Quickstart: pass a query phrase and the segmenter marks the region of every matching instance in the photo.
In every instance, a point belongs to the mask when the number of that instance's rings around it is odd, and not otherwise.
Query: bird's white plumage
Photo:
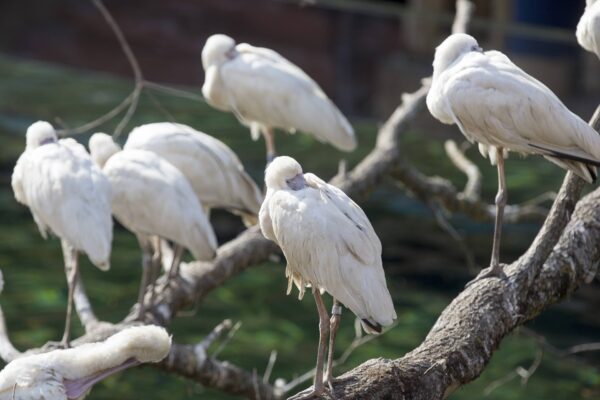
[[[596,131],[566,107],[554,93],[543,84],[523,71],[500,52],[494,51],[482,52],[474,38],[465,34],[454,34],[445,40],[436,50],[432,85],[427,97],[427,105],[432,115],[442,122],[448,124],[457,124],[462,132],[470,141],[479,143],[482,154],[495,154],[496,147],[524,154],[540,154],[555,163],[574,172],[590,182],[595,175],[595,170],[580,161],[596,164],[600,161],[600,137]]]
[[[341,190],[323,181],[312,173],[303,174],[306,186],[298,190],[291,189],[286,182],[302,172],[300,165],[290,157],[278,157],[268,167],[266,173],[267,194],[260,212],[260,226],[264,235],[278,244],[282,249],[287,261],[286,275],[289,279],[288,294],[293,281],[303,294],[305,286],[312,285],[328,292],[360,318],[385,326],[390,325],[397,316],[386,284],[381,257],[381,244],[368,219],[360,207]]]
[[[12,176],[12,186],[17,200],[30,208],[33,217],[43,237],[50,231],[67,242],[76,250],[85,252],[94,264],[104,270],[108,269],[112,237],[112,221],[110,209],[111,192],[109,183],[98,167],[93,163],[85,148],[72,139],[57,140],[53,129],[50,124],[41,121],[32,125],[27,132],[27,150],[19,157]]]
[[[576,36],[579,44],[585,49],[596,54],[600,59],[600,1],[594,0],[587,0],[585,10],[577,26],[576,32]]]
[[[292,132],[298,130],[311,134],[320,141],[330,143],[342,151],[353,151],[356,147],[356,140],[352,127],[339,110],[316,83],[298,67],[271,49],[255,47],[244,43],[236,45],[232,38],[221,34],[211,36],[207,41],[201,55],[206,76],[202,91],[208,102],[220,110],[233,112],[241,122],[251,128],[254,140],[258,138],[257,132],[263,128],[279,128]]]
[[[130,359],[134,359],[141,363],[152,362],[158,362],[168,355],[171,344],[171,338],[163,328],[155,326],[141,326],[126,329],[109,338],[103,342],[86,344],[75,348],[56,350],[47,353],[24,356],[9,363],[0,373],[0,400],[66,400],[68,392],[77,385],[87,391],[86,383],[89,379],[103,372],[115,371]],[[85,394],[77,398],[85,398]]]
[[[211,208],[223,208],[228,209],[236,213],[257,215],[263,199],[262,193],[250,176],[246,173],[242,164],[236,154],[222,142],[213,137],[182,124],[164,122],[147,124],[135,128],[129,135],[124,150],[140,149],[154,152],[175,166],[185,175],[204,207]]]
[[[213,230],[191,186],[183,174],[175,167],[154,153],[146,150],[130,149],[117,152],[108,158],[102,169],[111,185],[113,194],[112,203],[112,211],[117,220],[132,232],[147,236],[156,235],[174,242],[186,248],[199,260],[208,260],[214,257],[217,245]],[[110,136],[98,133],[93,135],[95,146],[91,147],[92,156],[96,161],[99,148],[104,142],[107,146],[113,141]]]

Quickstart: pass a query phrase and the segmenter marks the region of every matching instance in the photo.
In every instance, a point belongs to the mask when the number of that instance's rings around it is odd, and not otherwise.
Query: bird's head
[[[461,33],[451,35],[442,42],[436,49],[433,63],[434,75],[441,73],[464,55],[471,52],[483,52],[476,39],[469,35]]]
[[[216,65],[220,65],[236,57],[237,55],[236,44],[233,38],[223,34],[214,34],[207,39],[202,51],[202,64],[205,71],[207,71],[210,66]]]
[[[110,337],[103,342],[85,344],[74,348],[54,350],[46,353],[29,355],[18,358],[9,363],[0,373],[0,391],[5,392],[11,391],[14,398],[28,398],[29,393],[41,393],[48,389],[48,385],[55,387],[62,384],[67,399],[82,399],[96,383],[125,369],[147,362],[159,362],[168,355],[171,345],[171,338],[164,328],[149,325],[132,327],[121,331]]]
[[[26,147],[28,150],[32,150],[43,145],[52,143],[56,143],[58,139],[56,133],[56,132],[51,124],[45,121],[38,121],[29,126],[26,133]]]
[[[110,135],[103,133],[96,133],[91,136],[88,144],[91,156],[91,157],[96,164],[102,168],[111,156],[121,151],[120,145],[116,144]]]
[[[171,338],[164,328],[150,325],[128,328],[112,336],[102,343],[95,343],[61,351],[65,352],[72,351],[73,355],[64,353],[60,357],[63,361],[61,374],[68,399],[78,399],[85,395],[94,384],[122,370],[144,363],[155,363],[160,361],[168,355],[171,347]]]
[[[295,191],[303,189],[307,185],[303,173],[301,165],[293,158],[286,156],[276,157],[267,167],[265,173],[265,182],[268,189],[281,190],[293,190]]]
[[[110,352],[114,353],[115,357],[123,356],[127,359],[132,358],[141,363],[155,363],[160,361],[168,355],[171,345],[171,338],[165,329],[161,327],[153,325],[147,325],[128,328],[123,330],[107,339],[104,343],[104,347]]]

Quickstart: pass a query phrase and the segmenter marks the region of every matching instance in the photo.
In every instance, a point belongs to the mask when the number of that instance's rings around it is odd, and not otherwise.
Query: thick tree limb
[[[569,172],[543,226],[527,252],[511,265],[505,267],[506,279],[486,279],[476,282],[458,295],[442,313],[422,344],[402,358],[395,360],[380,359],[370,360],[340,377],[334,387],[337,398],[368,399],[392,399],[429,400],[444,399],[459,387],[475,379],[480,375],[503,338],[518,326],[536,317],[546,308],[567,296],[584,283],[589,283],[596,275],[600,258],[600,208],[596,207],[600,199],[600,189],[596,189],[578,203],[584,181]],[[600,123],[600,106],[589,123],[596,129]]]
[[[230,394],[243,396],[250,399],[272,400],[277,398],[272,386],[263,382],[257,375],[243,370],[237,366],[216,359],[216,355],[209,355],[208,350],[212,343],[233,327],[230,320],[225,320],[220,324],[202,341],[195,345],[173,344],[169,355],[160,363],[155,366],[159,368],[197,381],[208,387],[223,391]]]

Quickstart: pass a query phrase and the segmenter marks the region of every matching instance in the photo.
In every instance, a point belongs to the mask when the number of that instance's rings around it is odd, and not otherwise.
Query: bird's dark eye
[[[480,46],[476,45],[473,45],[470,50],[472,51],[479,52],[483,52],[483,50]]]

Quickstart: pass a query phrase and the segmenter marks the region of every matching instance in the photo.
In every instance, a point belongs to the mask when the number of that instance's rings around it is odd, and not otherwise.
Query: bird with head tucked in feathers
[[[333,346],[341,312],[340,303],[350,309],[362,322],[363,328],[369,333],[380,333],[383,326],[390,326],[397,317],[386,283],[381,256],[381,243],[363,210],[341,190],[325,182],[312,173],[304,173],[299,163],[291,157],[282,156],[274,159],[266,169],[265,178],[267,193],[259,215],[260,226],[263,235],[280,246],[287,260],[288,294],[293,284],[297,285],[301,299],[307,286],[312,288],[320,318],[320,340],[313,394],[320,394],[324,389],[324,381],[331,384]],[[335,299],[330,322],[321,297],[321,291],[327,292]],[[328,330],[330,337],[327,370],[323,378],[323,365]]]
[[[143,252],[143,273],[138,298],[139,308],[138,312],[139,318],[143,319],[145,304],[144,299],[147,284],[151,281],[150,276],[152,268],[151,260],[153,249],[150,237],[157,236],[175,242],[177,255],[173,257],[169,278],[175,277],[184,248],[188,248],[197,260],[206,261],[215,257],[217,245],[216,237],[208,219],[190,184],[182,173],[175,167],[154,153],[146,150],[134,149],[122,150],[108,134],[96,133],[90,138],[89,146],[92,158],[102,169],[110,184],[113,192],[112,205],[112,212],[117,220],[130,231],[136,234]]]
[[[49,231],[60,238],[68,277],[69,290],[66,322],[62,345],[68,346],[71,322],[73,295],[79,269],[78,252],[86,253],[91,262],[103,271],[108,270],[112,238],[111,191],[109,182],[92,160],[84,147],[71,138],[58,140],[55,130],[49,122],[39,121],[29,127],[26,134],[26,149],[19,158],[12,174],[12,186],[16,200],[29,207],[41,234],[45,239]]]
[[[453,34],[443,41],[436,49],[433,65],[433,77],[430,91],[427,96],[427,106],[433,117],[446,124],[456,124],[467,140],[478,144],[482,156],[489,157],[492,164],[497,166],[499,186],[496,202],[497,210],[491,264],[476,279],[503,275],[499,254],[503,214],[507,199],[507,192],[504,171],[504,160],[510,151],[526,155],[532,154],[541,155],[549,161],[574,173],[588,182],[594,182],[597,176],[596,167],[600,165],[600,135],[588,124],[569,110],[550,89],[517,66],[503,53],[496,51],[484,52],[472,36],[465,34]]]
[[[357,142],[353,129],[345,117],[314,80],[298,67],[271,49],[255,47],[245,43],[237,44],[231,37],[221,34],[216,34],[209,37],[202,51],[202,62],[205,73],[205,82],[202,88],[202,92],[208,103],[219,110],[232,112],[242,124],[250,127],[253,139],[257,141],[261,133],[265,136],[268,162],[276,156],[273,129],[279,128],[292,133],[298,130],[312,135],[319,141],[331,144],[342,151],[352,151],[356,148]]]
[[[594,0],[586,0],[586,6],[583,14],[577,26],[576,35],[578,43],[585,49],[596,54],[600,59],[600,1]]]
[[[0,373],[0,400],[82,400],[96,383],[123,370],[145,363],[157,363],[168,355],[172,340],[164,328],[156,326],[140,326],[124,329],[102,342],[85,344],[74,348],[54,350],[50,352],[19,357],[7,364]]]

